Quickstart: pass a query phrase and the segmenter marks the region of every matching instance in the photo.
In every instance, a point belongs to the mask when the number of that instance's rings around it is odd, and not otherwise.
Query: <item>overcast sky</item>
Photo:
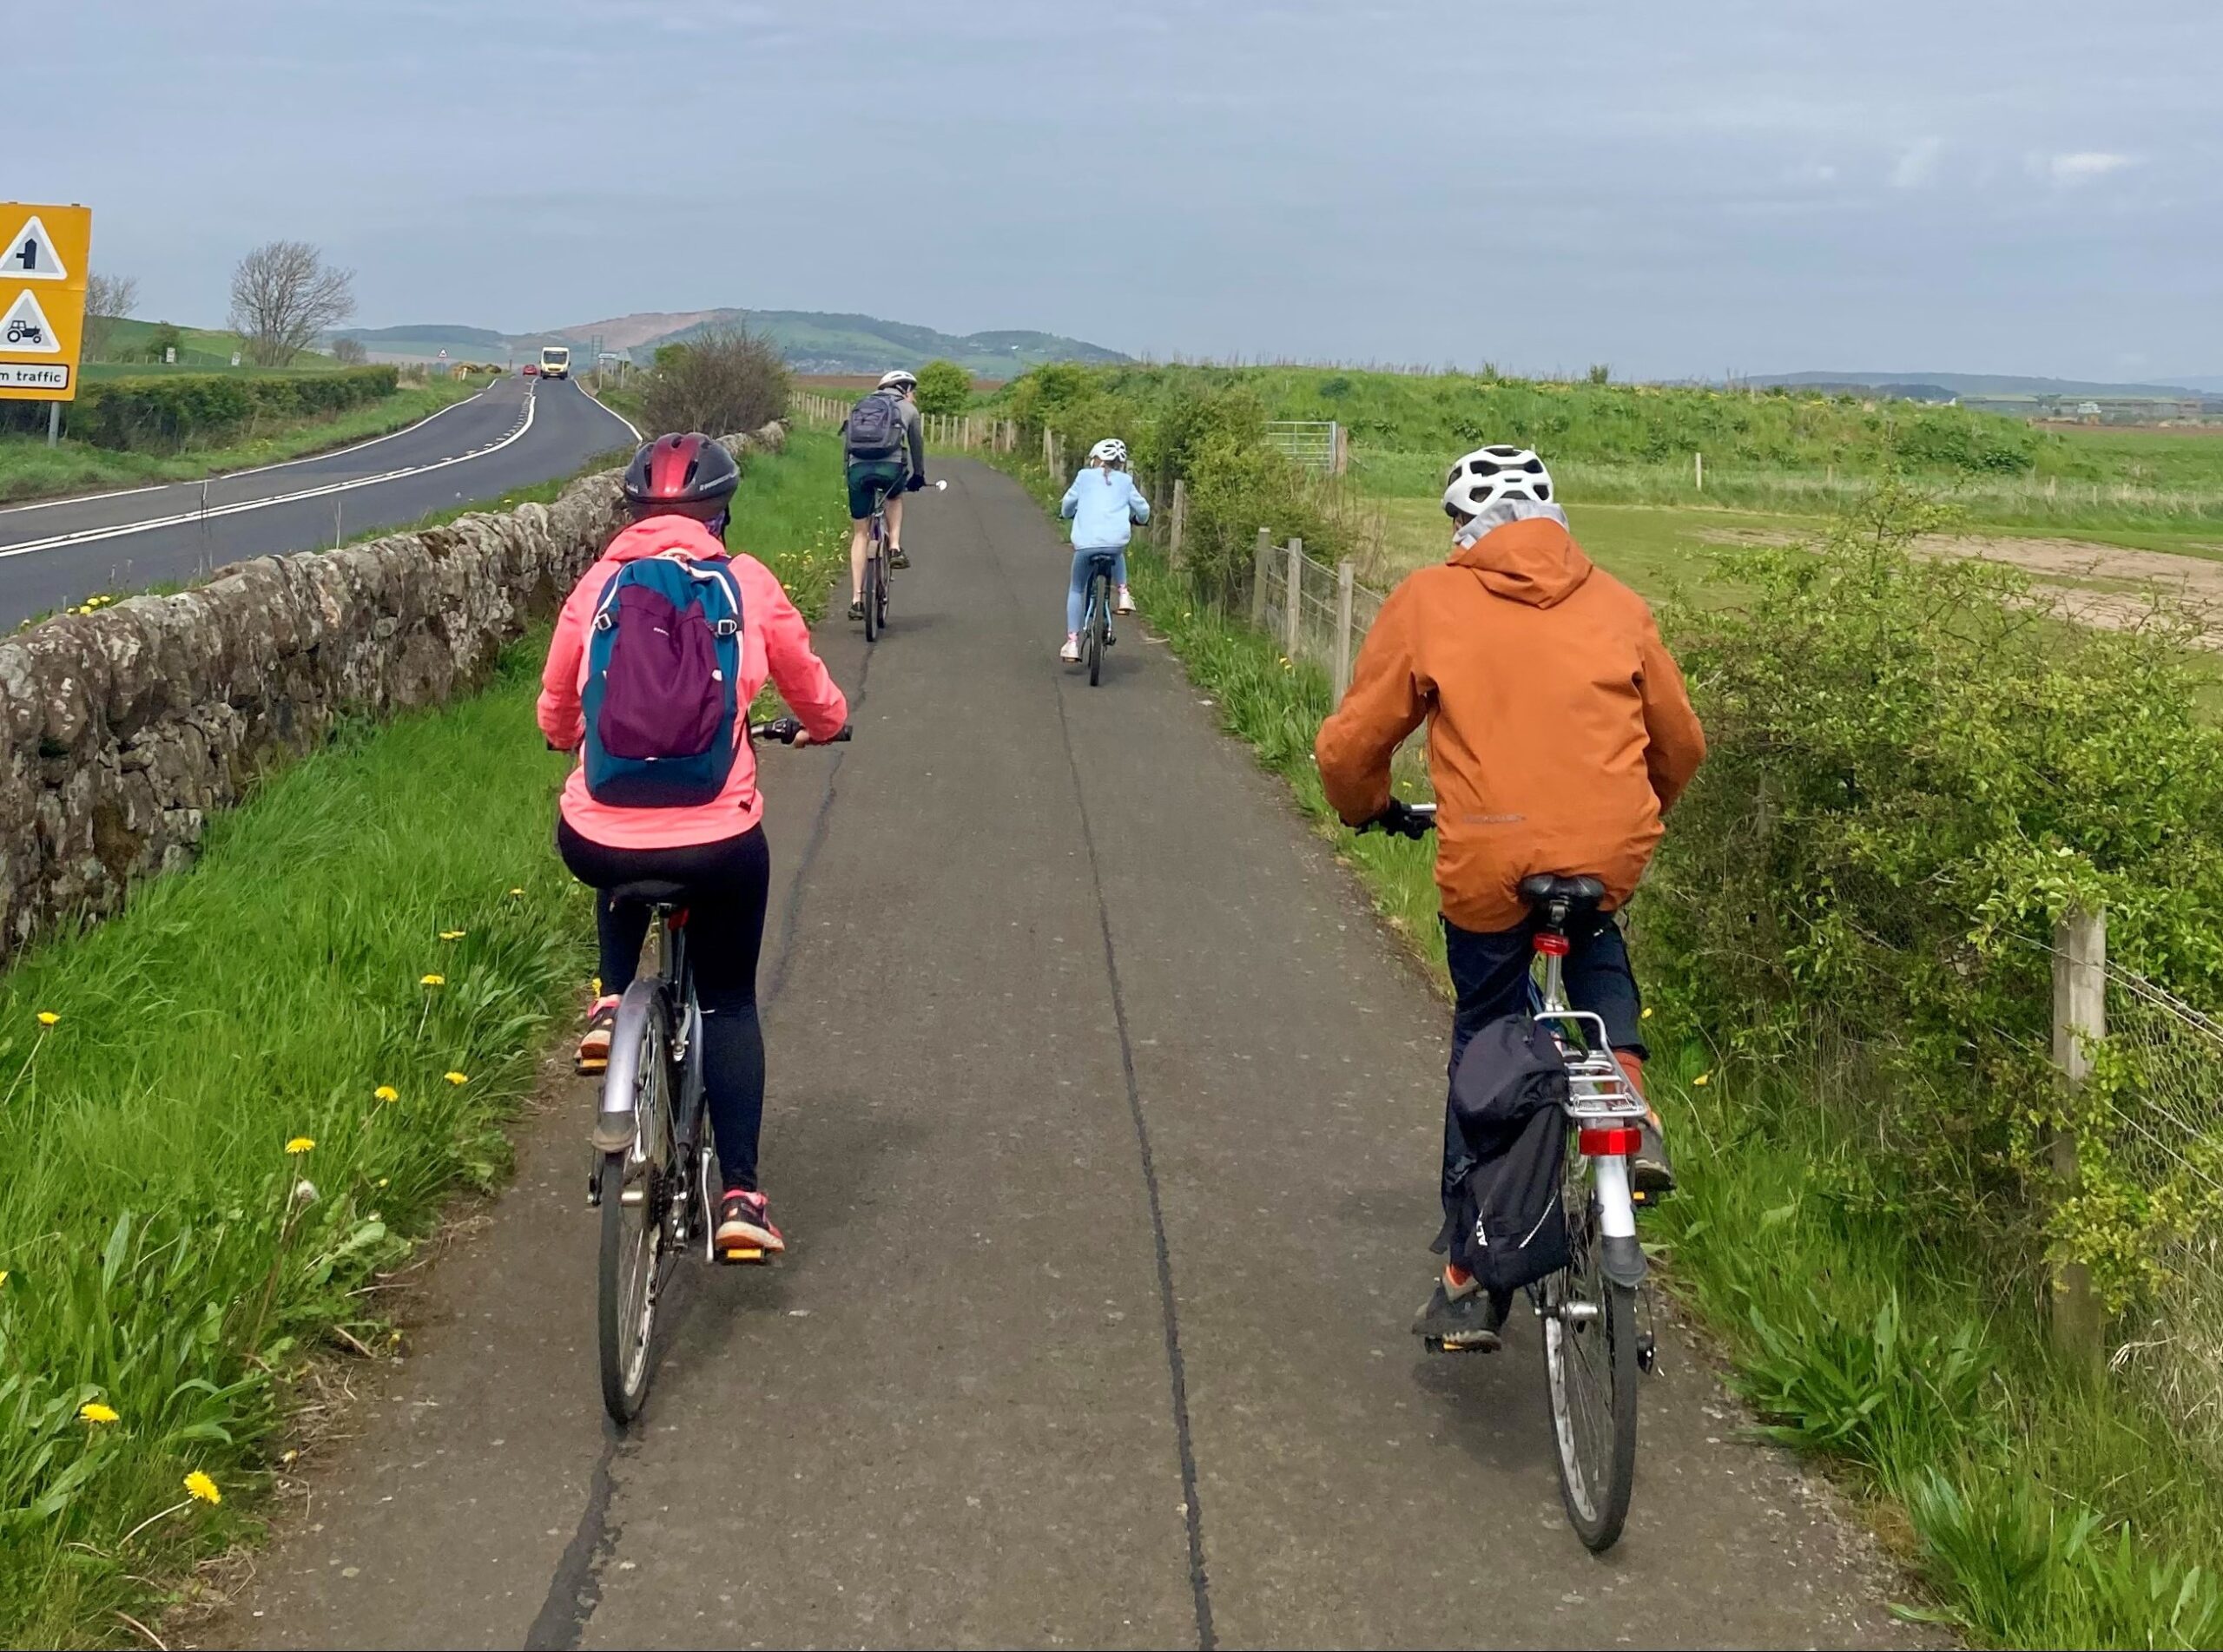
[[[1482,0],[66,0],[12,18],[6,192],[93,206],[96,263],[140,279],[142,316],[217,323],[238,253],[272,236],[308,238],[359,272],[360,323],[455,322],[522,332],[633,312],[720,306],[857,311],[953,330],[1039,326],[1139,353],[1501,365],[1666,377],[1821,368],[2025,372],[2108,378],[2223,375],[2223,6],[2215,0],[1554,0],[1497,6]]]

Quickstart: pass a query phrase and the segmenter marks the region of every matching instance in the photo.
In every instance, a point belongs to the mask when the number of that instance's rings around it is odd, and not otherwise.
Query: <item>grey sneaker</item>
[[[1658,1127],[1648,1118],[1641,1122],[1639,1145],[1631,1160],[1632,1201],[1639,1205],[1652,1205],[1674,1190],[1675,1180],[1663,1137]]]
[[[1477,1278],[1454,1290],[1439,1273],[1432,1295],[1415,1319],[1412,1328],[1430,1349],[1464,1352],[1495,1352],[1501,1346],[1501,1332],[1509,1307],[1509,1299],[1484,1292]]]

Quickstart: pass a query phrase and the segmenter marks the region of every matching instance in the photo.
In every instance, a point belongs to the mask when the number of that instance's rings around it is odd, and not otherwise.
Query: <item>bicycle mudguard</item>
[[[658,979],[641,977],[623,993],[613,1023],[610,1059],[604,1076],[593,1136],[594,1147],[603,1153],[626,1152],[633,1148],[639,1129],[634,1099],[638,1091],[637,1066],[649,1017],[664,1017]],[[668,1043],[670,1028],[664,1026]]]
[[[1602,1235],[1601,1267],[1607,1279],[1613,1283],[1632,1289],[1639,1287],[1646,1279],[1648,1267],[1639,1241],[1633,1236]]]

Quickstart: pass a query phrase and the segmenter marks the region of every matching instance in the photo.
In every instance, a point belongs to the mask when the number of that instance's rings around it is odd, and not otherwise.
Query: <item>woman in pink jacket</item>
[[[694,434],[662,436],[640,449],[623,484],[632,517],[568,596],[555,629],[538,707],[538,727],[557,748],[582,749],[590,631],[606,586],[627,563],[673,554],[728,576],[741,605],[741,665],[732,767],[712,801],[680,806],[620,806],[590,795],[584,760],[571,771],[561,796],[557,846],[572,874],[599,892],[640,880],[671,881],[686,888],[690,950],[701,1009],[705,1089],[725,1188],[716,1242],[721,1247],[784,1247],[757,1181],[757,1149],[765,1083],[764,1051],[755,1000],[755,974],[766,912],[769,866],[747,712],[768,676],[803,726],[796,743],[832,739],[846,723],[847,701],[813,649],[808,628],[773,574],[750,556],[729,556],[722,538],[739,471],[733,457],[708,437]],[[636,974],[650,916],[645,905],[602,898],[597,903],[601,983],[578,1052],[582,1071],[606,1068],[617,1003]]]

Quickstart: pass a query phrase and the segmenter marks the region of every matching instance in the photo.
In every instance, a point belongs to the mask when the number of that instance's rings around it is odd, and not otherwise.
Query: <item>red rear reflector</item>
[[[1540,931],[1534,938],[1534,950],[1538,953],[1553,956],[1565,957],[1570,951],[1570,942],[1565,935],[1552,931]]]
[[[1578,1136],[1579,1151],[1585,1156],[1621,1156],[1635,1152],[1640,1142],[1640,1131],[1636,1126],[1616,1126],[1613,1127],[1586,1127],[1579,1130]]]

